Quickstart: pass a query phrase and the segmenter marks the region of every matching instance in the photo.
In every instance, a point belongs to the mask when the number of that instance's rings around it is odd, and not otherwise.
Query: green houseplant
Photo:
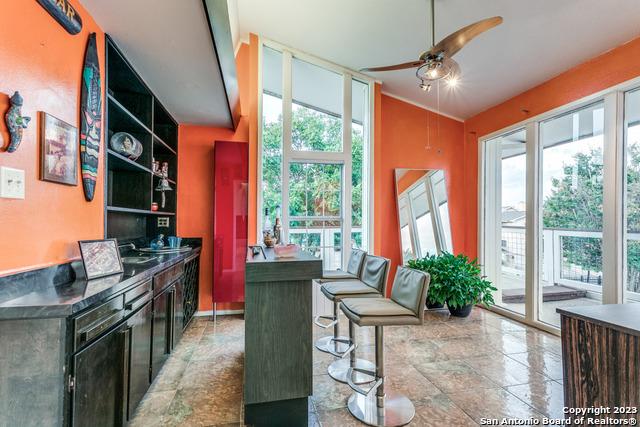
[[[475,259],[471,260],[463,254],[455,255],[445,252],[438,256],[430,255],[421,259],[408,261],[409,267],[425,271],[430,274],[431,278],[427,301],[432,304],[436,303],[441,304],[446,303],[452,315],[462,317],[468,316],[471,312],[472,306],[478,303],[489,306],[494,304],[492,292],[497,290],[492,284],[481,275],[481,268]]]

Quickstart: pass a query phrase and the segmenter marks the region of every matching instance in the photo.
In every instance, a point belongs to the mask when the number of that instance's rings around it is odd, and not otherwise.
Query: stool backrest
[[[348,262],[346,272],[354,275],[360,277],[361,272],[363,267],[364,261],[367,254],[365,251],[359,249],[353,248],[351,250],[350,257]]]
[[[426,297],[430,281],[430,275],[425,272],[405,267],[399,266],[396,272],[391,295],[391,299],[395,302],[414,312],[414,313],[422,322],[424,318],[424,312],[426,301]]]
[[[386,258],[372,255],[366,255],[360,278],[362,282],[380,292],[382,296],[385,296],[390,261]]]

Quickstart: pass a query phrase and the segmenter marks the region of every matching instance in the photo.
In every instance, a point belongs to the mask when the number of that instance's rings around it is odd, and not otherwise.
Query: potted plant
[[[434,266],[438,259],[437,255],[429,255],[422,258],[418,259],[412,259],[408,261],[407,265],[411,268],[427,272],[431,274],[435,270]],[[427,309],[440,309],[444,307],[444,302],[437,302],[433,296],[432,288],[433,290],[433,277],[430,282],[430,286],[426,300],[426,305]]]
[[[481,269],[476,260],[471,260],[463,254],[455,255],[446,252],[438,256],[430,256],[409,264],[410,267],[419,269],[428,272],[431,278],[428,296],[428,300],[434,303],[447,304],[450,312],[453,316],[462,317],[468,316],[471,312],[473,305],[478,304],[489,306],[494,304],[492,292],[497,290],[492,284],[481,275]]]

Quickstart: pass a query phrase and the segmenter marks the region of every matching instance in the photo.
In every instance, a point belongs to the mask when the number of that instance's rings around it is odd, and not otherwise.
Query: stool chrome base
[[[346,342],[333,342],[334,336],[327,336],[317,340],[315,343],[315,347],[319,350],[326,353],[343,353],[348,350],[350,345],[348,344],[349,338],[344,336],[339,336],[338,339]]]
[[[411,401],[403,395],[392,392],[386,392],[384,404],[384,408],[377,407],[377,396],[373,393],[367,396],[356,393],[352,394],[348,401],[348,407],[349,411],[353,416],[367,425],[381,427],[389,427],[402,426],[407,424],[415,417],[415,408]]]
[[[331,363],[328,368],[329,375],[335,380],[343,383],[347,383],[347,374],[350,367],[350,361],[347,357],[343,359],[339,359]],[[353,382],[356,384],[366,384],[375,381],[374,377],[356,371],[353,375]],[[354,367],[375,372],[375,364],[365,359],[356,359]]]

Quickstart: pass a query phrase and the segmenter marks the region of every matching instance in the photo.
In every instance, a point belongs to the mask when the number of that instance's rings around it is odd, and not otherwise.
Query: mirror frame
[[[414,182],[401,193],[399,190],[399,171],[424,171],[427,178],[425,183],[426,185],[428,208],[431,213],[431,219],[437,254],[444,252],[449,252],[453,253],[453,247],[447,248],[445,232],[438,209],[435,215],[437,204],[434,193],[433,181],[429,178],[436,173],[441,171],[444,175],[445,187],[446,192],[446,173],[444,169],[394,168],[394,180],[397,216],[397,221],[400,250],[400,256],[403,265],[405,264],[402,240],[400,202],[401,195],[406,194],[418,184]],[[418,259],[422,253],[418,253],[418,245],[414,240],[414,233],[410,233],[410,239],[411,247],[414,259]],[[411,224],[413,224],[411,202],[409,199],[409,203],[408,207],[411,220],[409,224],[411,230],[414,228]],[[450,206],[447,207],[449,218],[451,218]],[[449,232],[451,236],[451,220],[449,221]],[[449,195],[447,191],[447,204],[449,204]],[[450,241],[453,242],[452,236]]]

